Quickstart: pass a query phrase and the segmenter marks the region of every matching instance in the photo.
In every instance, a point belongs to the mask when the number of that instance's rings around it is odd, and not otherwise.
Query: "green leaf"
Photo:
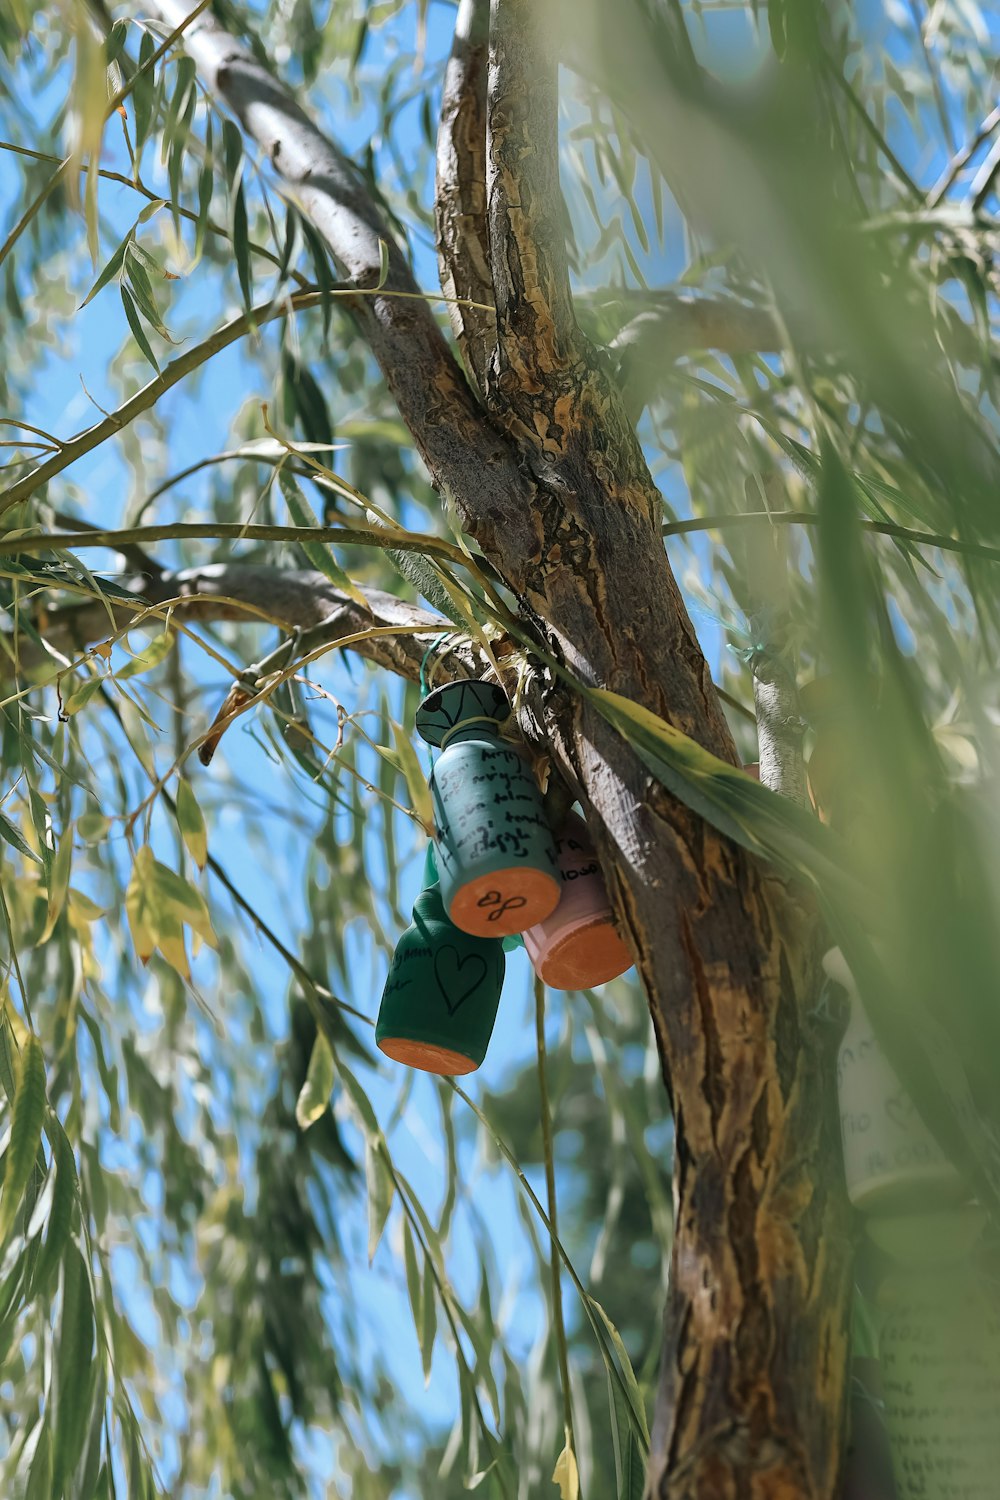
[[[117,247],[80,305],[80,310],[88,305],[98,292],[104,288],[122,268],[128,246],[135,232],[134,224]]]
[[[159,375],[159,367],[146,336],[132,295],[123,284],[120,288],[121,298],[130,329],[141,352]]]
[[[252,269],[251,264],[246,203],[242,181],[237,190],[233,206],[232,227],[233,244],[238,277],[245,309],[251,312],[253,303]]]
[[[39,1040],[33,1033],[29,1033],[20,1061],[13,1111],[11,1136],[6,1155],[3,1185],[0,1191],[0,1245],[6,1244],[33,1171],[40,1143],[46,1107],[46,1087],[44,1058]]]
[[[0,837],[19,852],[36,863],[42,863],[38,855],[32,850],[16,827],[4,814],[0,811]]]
[[[117,680],[126,680],[146,672],[160,665],[169,653],[174,643],[173,631],[165,630],[151,641],[142,652],[134,656],[114,674]]]
[[[71,716],[87,705],[100,691],[105,684],[105,678],[100,675],[86,678],[63,702],[63,713]]]
[[[404,1218],[403,1225],[403,1237],[404,1263],[408,1294],[415,1331],[419,1346],[421,1340],[423,1325],[422,1300],[422,1283],[412,1231],[408,1219]]]
[[[395,749],[394,760],[404,778],[409,796],[415,811],[429,833],[433,828],[433,806],[427,778],[421,767],[410,736],[402,726],[390,720]]]
[[[340,589],[360,603],[364,603],[364,597],[338,563],[330,547],[324,543],[306,541],[298,544],[312,566],[324,575]],[[294,477],[281,468],[278,473],[279,483],[294,525],[301,528],[316,527],[317,520],[301,493]]]
[[[38,940],[40,944],[46,942],[51,935],[64,907],[70,881],[73,853],[74,827],[71,821],[62,834],[50,871],[48,881],[48,910],[45,926]]]
[[[437,1331],[436,1287],[432,1263],[429,1257],[425,1259],[423,1286],[422,1309],[419,1332],[421,1359],[425,1382],[425,1386],[429,1384],[432,1368],[433,1352]]]
[[[207,860],[207,836],[205,820],[193,790],[186,779],[180,779],[178,786],[176,801],[176,816],[185,846],[200,870],[204,870]]]
[[[147,135],[152,116],[154,98],[157,90],[157,83],[152,69],[149,65],[156,50],[156,42],[150,31],[144,31],[140,45],[138,64],[139,71],[133,89],[132,95],[135,118],[135,150],[138,158]]]
[[[71,1233],[79,1186],[73,1150],[65,1131],[55,1114],[51,1110],[45,1128],[52,1147],[55,1178],[53,1195],[45,1239],[35,1270],[33,1282],[33,1295],[45,1295],[62,1257]]]
[[[628,1399],[630,1425],[638,1427],[638,1432],[648,1450],[649,1434],[645,1411],[645,1405],[626,1349],[620,1334],[603,1308],[593,1297],[588,1295],[587,1301],[592,1312],[596,1313],[603,1324],[613,1345],[623,1379]]]
[[[54,1494],[62,1495],[64,1485],[75,1473],[90,1426],[92,1398],[96,1376],[94,1311],[88,1271],[79,1249],[73,1243],[63,1259],[62,1306],[55,1362],[55,1392],[53,1406],[53,1464]]]
[[[324,1114],[329,1104],[333,1088],[335,1075],[333,1054],[329,1042],[321,1032],[317,1032],[311,1053],[306,1077],[296,1103],[295,1116],[300,1129],[305,1130]]]
[[[370,1136],[366,1143],[365,1167],[368,1196],[368,1220],[369,1226],[368,1249],[369,1262],[372,1261],[386,1224],[392,1205],[395,1188],[385,1155],[387,1148],[380,1131],[377,1136]]]
[[[587,696],[633,747],[645,765],[668,791],[726,836],[759,857],[766,858],[839,900],[847,910],[862,912],[871,904],[860,881],[853,875],[846,848],[831,830],[802,808],[768,790],[740,770],[723,761],[652,712],[615,693],[602,689],[585,689]]]

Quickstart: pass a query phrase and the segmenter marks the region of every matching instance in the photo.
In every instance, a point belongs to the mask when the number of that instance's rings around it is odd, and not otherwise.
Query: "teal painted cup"
[[[388,1057],[424,1071],[449,1076],[467,1074],[480,1066],[485,1056],[497,1013],[506,964],[501,940],[473,937],[455,927],[447,918],[438,884],[423,889],[414,906],[412,924],[400,935],[382,996],[376,1030],[376,1044]]]
[[[544,920],[556,908],[562,891],[554,838],[545,817],[541,794],[523,753],[499,736],[499,726],[509,713],[505,693],[496,685],[470,679],[446,685],[427,696],[416,714],[416,730],[429,744],[442,748],[430,780],[435,827],[435,852],[442,897],[450,920],[468,934],[497,938],[518,934]]]

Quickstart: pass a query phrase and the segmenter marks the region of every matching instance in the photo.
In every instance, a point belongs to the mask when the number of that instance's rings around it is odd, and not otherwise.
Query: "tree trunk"
[[[537,673],[528,697],[527,726],[546,746],[584,807],[647,994],[675,1120],[675,1226],[666,1332],[649,1486],[661,1500],[834,1500],[844,1426],[850,1255],[840,1169],[831,1041],[811,1019],[817,988],[814,914],[806,900],[662,790],[627,743],[585,700]],[[439,148],[439,239],[445,283],[472,293],[489,276],[496,315],[462,319],[457,330],[478,397],[470,390],[424,303],[376,296],[357,299],[356,314],[436,485],[521,604],[523,620],[582,683],[611,689],[650,709],[725,759],[736,760],[731,737],[662,545],[662,506],[618,390],[576,326],[564,256],[556,145],[555,55],[538,29],[538,0],[494,0],[487,29],[482,0],[463,0]],[[263,67],[205,16],[183,38],[204,76],[254,136],[357,286],[376,285],[386,227],[341,158]],[[400,252],[392,246],[388,289],[416,289]],[[184,16],[179,0],[156,0],[151,9],[171,26]],[[485,192],[453,177],[485,160]],[[488,30],[489,71],[480,66]]]

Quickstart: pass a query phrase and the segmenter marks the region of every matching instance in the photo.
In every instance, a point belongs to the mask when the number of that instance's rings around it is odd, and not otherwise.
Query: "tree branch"
[[[551,9],[532,0],[492,0],[488,96],[487,181],[489,243],[499,339],[496,364],[491,373],[507,415],[515,391],[530,394],[579,361],[577,334],[563,242],[565,221],[558,172],[557,93],[557,51],[544,25],[544,14]],[[529,433],[533,429],[522,411],[521,419]]]
[[[486,214],[486,98],[490,0],[460,0],[452,49],[445,76],[437,141],[435,211],[441,288],[447,296],[480,304],[494,303]],[[466,363],[481,389],[485,388],[486,365],[497,338],[495,313],[457,301],[448,306],[452,324]]]
[[[45,620],[44,639],[56,652],[66,656],[108,636],[113,621],[119,629],[146,607],[180,599],[172,611],[179,620],[201,622],[229,620],[257,623],[267,620],[289,630],[309,630],[322,625],[335,626],[338,635],[349,636],[375,625],[440,629],[441,618],[380,590],[364,589],[364,605],[338,590],[320,573],[243,564],[213,564],[166,573],[136,584],[136,607],[111,599],[90,601],[52,611]],[[372,637],[351,648],[374,664],[417,682],[423,660],[440,635]],[[488,664],[475,648],[462,641],[432,653],[440,666],[446,656],[455,675],[482,675]],[[53,659],[23,635],[18,644],[17,663],[25,671]],[[8,666],[0,670],[11,675],[8,651]]]
[[[274,165],[290,197],[326,240],[348,279],[359,289],[372,289],[372,296],[357,299],[350,308],[367,340],[439,492],[453,497],[464,525],[479,539],[504,535],[515,558],[531,545],[522,483],[511,451],[486,420],[418,287],[406,259],[354,165],[309,119],[285,87],[211,16],[205,15],[192,25],[183,42],[204,83],[234,114]],[[182,0],[154,0],[147,8],[170,26],[182,12]],[[386,278],[381,282],[383,245],[389,254]]]

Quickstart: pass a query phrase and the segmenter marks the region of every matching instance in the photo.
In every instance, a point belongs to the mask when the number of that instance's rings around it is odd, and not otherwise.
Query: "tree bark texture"
[[[647,994],[675,1120],[675,1238],[649,1487],[662,1500],[833,1500],[837,1490],[845,1415],[849,1245],[840,1173],[832,1046],[811,1019],[817,987],[814,915],[806,900],[664,791],[628,745],[585,700],[539,673],[528,696],[527,731],[546,745],[586,813]],[[439,248],[446,287],[490,292],[495,313],[458,326],[478,395],[469,388],[425,302],[359,298],[354,311],[435,483],[519,602],[524,621],[581,682],[612,689],[645,706],[731,762],[733,742],[662,544],[660,500],[610,368],[577,328],[565,257],[556,131],[556,51],[543,26],[550,7],[535,0],[492,0],[486,94],[481,72],[482,6],[462,1],[439,141]],[[286,189],[327,240],[346,276],[371,285],[379,263],[378,239],[391,244],[389,289],[415,289],[406,261],[351,168],[269,73],[205,16],[183,38],[201,73],[270,158]],[[183,9],[177,0],[153,0],[152,12],[175,25]]]

